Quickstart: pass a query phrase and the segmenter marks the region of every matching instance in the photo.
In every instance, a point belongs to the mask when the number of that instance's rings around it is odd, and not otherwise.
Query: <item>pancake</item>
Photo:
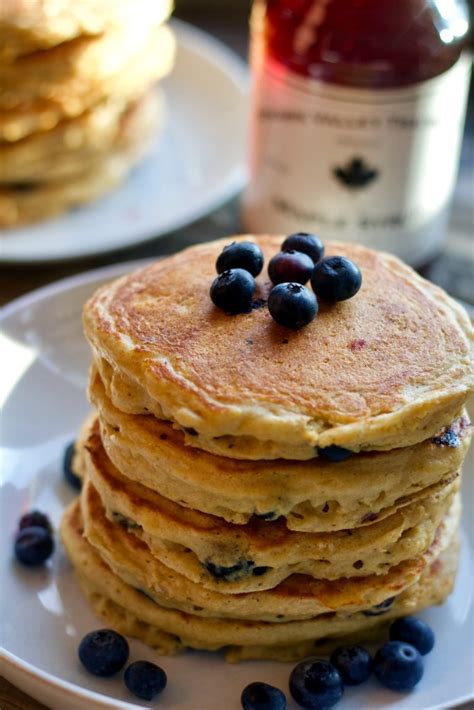
[[[88,462],[89,454],[86,448],[86,443],[89,438],[96,421],[96,413],[91,411],[81,425],[77,440],[73,442],[74,446],[70,463],[71,471],[82,481],[84,480],[86,473],[86,467]]]
[[[122,476],[108,458],[102,446],[96,422],[83,444],[76,447],[82,453],[80,467],[99,494],[108,519],[119,523],[146,543],[154,557],[167,566],[206,588],[227,593],[237,593],[268,589],[295,573],[328,579],[386,573],[389,568],[427,551],[459,485],[457,481],[401,509],[382,521],[355,529],[328,533],[305,533],[289,531],[283,519],[271,522],[254,518],[247,525],[239,526],[227,523],[220,518],[182,507],[149,489]]]
[[[386,599],[400,593],[416,582],[424,571],[447,546],[452,538],[459,520],[460,506],[457,499],[438,528],[429,549],[419,556],[390,568],[385,574],[332,580],[315,579],[306,575],[294,574],[272,589],[238,594],[228,594],[223,586],[220,593],[206,588],[191,581],[162,563],[152,555],[148,546],[122,526],[107,519],[100,497],[90,481],[86,480],[81,498],[81,507],[85,528],[85,536],[116,575],[135,588],[139,588],[163,606],[206,617],[232,618],[274,622],[307,619],[319,614],[330,612],[354,613],[382,603]]]
[[[414,445],[435,435],[437,431],[457,417],[474,386],[474,375],[471,362],[472,328],[465,311],[440,289],[391,256],[351,244],[326,243],[326,254],[342,254],[358,264],[363,274],[362,288],[354,298],[331,306],[322,304],[318,318],[296,333],[274,323],[266,307],[256,307],[250,313],[229,317],[212,304],[208,292],[215,274],[215,259],[232,238],[199,245],[159,261],[99,289],[84,307],[84,328],[109,397],[118,409],[131,414],[151,413],[186,430],[188,445],[234,458],[255,459],[287,458],[304,460],[317,456],[320,448],[336,445],[353,450],[385,450]],[[280,249],[282,237],[243,236],[260,244],[267,260]],[[256,305],[266,300],[271,286],[264,274],[257,279]]]
[[[119,150],[130,142],[130,123],[137,108],[137,102],[127,105],[113,101],[105,101],[93,109],[86,112],[79,117],[63,121],[51,130],[35,134],[23,140],[0,145],[0,183],[16,183],[47,182],[72,178],[85,172],[92,172],[98,163],[106,158],[108,153]],[[156,105],[153,110],[161,120],[162,104],[160,95],[154,90],[156,96],[153,100]]]
[[[88,87],[87,92],[78,92],[73,95],[57,95],[25,101],[18,103],[16,99],[13,107],[0,109],[0,141],[14,142],[34,133],[51,130],[63,120],[76,117],[106,100],[125,105],[141,97],[152,83],[161,79],[168,74],[173,65],[175,50],[175,37],[166,30],[153,33],[147,46],[122,67],[119,74],[108,77],[107,81]]]
[[[14,226],[50,217],[97,198],[120,184],[132,168],[148,151],[158,133],[158,123],[160,116],[160,105],[157,97],[153,91],[128,111],[121,125],[120,144],[116,150],[109,153],[101,160],[96,161],[90,171],[85,171],[69,179],[38,183],[27,183],[10,186],[0,186],[0,226]]]
[[[451,591],[454,581],[458,555],[458,545],[455,539],[417,582],[392,600],[387,600],[382,608],[349,615],[333,613],[321,615],[306,621],[275,623],[206,618],[162,607],[117,577],[84,537],[79,502],[75,501],[66,512],[61,523],[61,535],[68,555],[77,573],[80,584],[98,614],[110,625],[123,633],[136,636],[165,654],[175,653],[186,647],[211,650],[227,648],[226,660],[234,661],[251,658],[271,658],[275,660],[296,660],[322,648],[326,637],[339,638],[357,634],[360,640],[367,638],[378,627],[385,626],[391,619],[416,612],[429,605],[442,602]]]
[[[281,460],[251,462],[215,456],[196,448],[185,446],[183,432],[174,430],[169,423],[151,416],[124,414],[113,405],[93,367],[88,395],[98,409],[103,444],[110,459],[125,478],[142,484],[178,504],[220,517],[232,523],[245,524],[254,514],[270,520],[283,516],[289,529],[310,532],[319,532],[350,528],[371,524],[392,514],[396,510],[436,491],[456,478],[471,439],[471,428],[466,414],[436,437],[416,445],[387,452],[363,453],[336,464],[317,458],[304,462]]]
[[[174,61],[175,41],[171,28],[164,26],[148,25],[137,15],[133,22],[124,27],[93,38],[80,37],[48,51],[25,56],[10,64],[2,64],[0,74],[0,110],[11,110],[25,103],[52,99],[62,105],[71,101],[78,105],[90,105],[91,97],[103,96],[110,80],[118,84],[122,70],[138,57],[144,55],[148,62],[152,57],[158,76],[164,76],[169,72]]]
[[[98,35],[111,28],[126,25],[138,16],[145,23],[161,23],[171,14],[171,2],[167,0],[101,0],[99,4],[93,0],[12,0],[2,0],[0,7],[0,61],[10,61],[16,57],[52,47],[82,35],[89,36]]]

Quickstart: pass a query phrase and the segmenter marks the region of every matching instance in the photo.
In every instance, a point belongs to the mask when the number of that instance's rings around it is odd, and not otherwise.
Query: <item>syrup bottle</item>
[[[463,0],[267,0],[254,3],[251,22],[252,34],[251,57],[254,79],[251,119],[251,154],[250,181],[243,198],[243,221],[248,232],[290,233],[294,231],[316,232],[324,238],[358,242],[395,253],[417,268],[429,262],[440,249],[457,172],[471,62],[466,48],[469,28],[469,12]]]

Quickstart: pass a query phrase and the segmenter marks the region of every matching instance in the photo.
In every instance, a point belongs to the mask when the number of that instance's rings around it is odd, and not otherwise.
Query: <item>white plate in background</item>
[[[34,507],[49,513],[57,529],[63,509],[75,494],[62,479],[61,461],[65,445],[74,438],[88,407],[85,390],[90,353],[82,335],[80,316],[83,302],[101,283],[130,269],[132,264],[109,267],[70,278],[24,296],[3,309],[1,328],[0,404],[2,408],[0,462],[3,483],[0,493],[0,615],[2,656],[0,673],[30,695],[57,710],[92,710],[106,708],[160,707],[169,710],[240,710],[240,692],[250,681],[266,681],[283,689],[288,697],[287,680],[293,665],[257,661],[228,666],[219,654],[190,652],[171,658],[159,657],[139,641],[131,641],[131,659],[151,659],[163,666],[168,676],[168,687],[153,705],[133,699],[125,688],[120,676],[102,680],[87,673],[77,661],[77,648],[82,635],[104,624],[93,615],[77,584],[59,540],[51,563],[43,569],[24,569],[12,559],[13,536],[20,514]],[[357,688],[348,688],[336,710],[442,710],[473,699],[473,635],[474,622],[472,550],[474,546],[474,516],[465,514],[462,560],[455,591],[444,605],[426,610],[420,615],[433,626],[437,640],[435,648],[424,660],[426,674],[413,692],[399,695],[381,687],[374,679]],[[474,497],[472,475],[464,476],[465,508]],[[466,474],[473,474],[473,451],[465,466]],[[288,710],[296,710],[296,705],[289,701]]]
[[[177,59],[172,74],[160,84],[164,91],[167,115],[166,126],[149,155],[132,172],[124,183],[103,198],[56,218],[28,226],[0,231],[0,261],[12,263],[37,263],[87,257],[139,244],[184,226],[208,213],[238,193],[245,181],[248,72],[245,63],[222,43],[210,35],[182,21],[174,20],[170,23],[177,36]]]

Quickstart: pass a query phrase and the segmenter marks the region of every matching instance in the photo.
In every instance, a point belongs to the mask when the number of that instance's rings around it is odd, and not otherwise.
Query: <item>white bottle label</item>
[[[470,69],[470,59],[463,55],[452,68],[434,79],[402,89],[354,89],[325,84],[296,75],[268,57],[261,57],[256,68],[251,131],[251,178],[244,197],[244,221],[247,229],[256,233],[304,231],[317,232],[324,238],[358,242],[395,253],[413,265],[420,265],[439,249],[448,216],[449,205],[457,173]]]

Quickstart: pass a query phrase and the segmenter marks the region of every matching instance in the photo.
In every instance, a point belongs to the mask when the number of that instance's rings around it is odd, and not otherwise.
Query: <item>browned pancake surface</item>
[[[363,272],[362,288],[354,298],[334,305],[320,304],[320,313],[311,324],[295,333],[274,323],[266,307],[256,307],[249,313],[230,317],[212,305],[208,290],[215,275],[215,260],[229,239],[198,246],[158,262],[99,291],[85,306],[85,329],[95,351],[160,404],[164,416],[185,426],[195,421],[198,432],[217,437],[228,434],[294,442],[299,437],[321,444],[321,435],[332,427],[355,424],[365,432],[376,418],[379,431],[375,439],[386,436],[389,429],[399,428],[401,437],[419,426],[423,429],[428,410],[459,406],[465,399],[473,380],[470,365],[470,326],[462,311],[439,289],[425,281],[396,259],[355,245],[327,243],[327,254],[342,254],[356,262]],[[282,237],[251,237],[264,249],[266,265],[281,245]],[[265,302],[271,286],[265,274],[258,276],[256,300]],[[382,421],[385,414],[400,416],[404,421]],[[360,430],[353,447],[361,440]],[[324,440],[323,445],[341,442]]]

